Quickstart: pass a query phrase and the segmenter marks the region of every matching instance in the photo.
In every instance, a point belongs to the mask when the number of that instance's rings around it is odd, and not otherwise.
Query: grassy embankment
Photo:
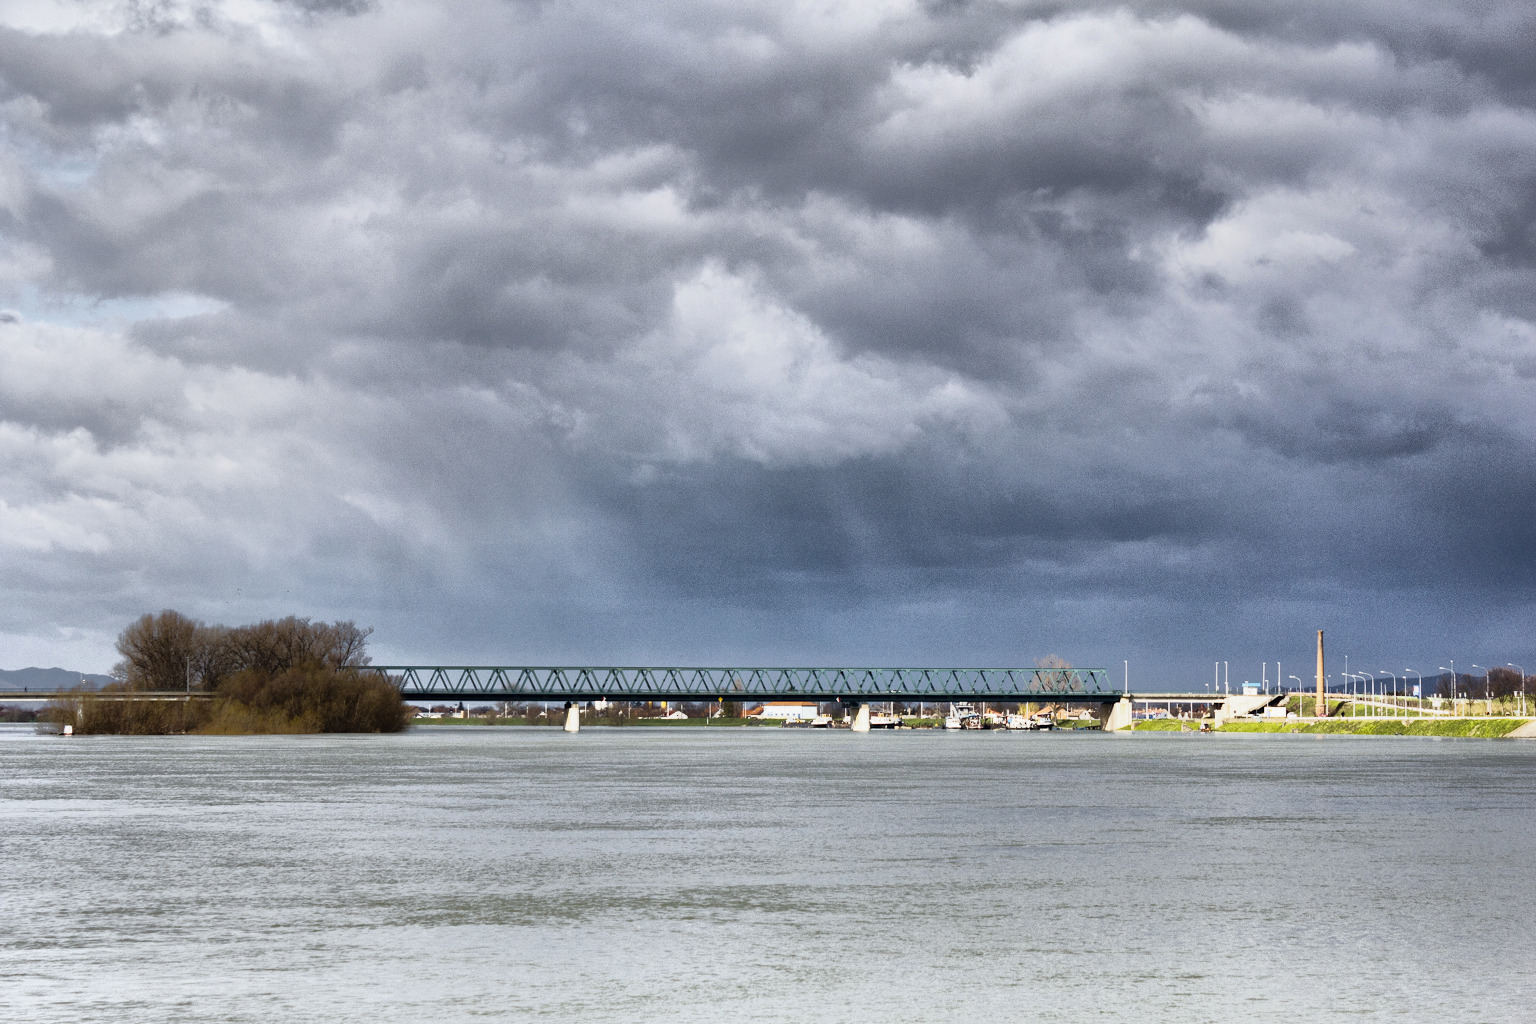
[[[1227,733],[1274,733],[1453,737],[1470,738],[1502,738],[1530,720],[1517,718],[1403,719],[1379,719],[1342,719],[1317,722],[1273,721],[1229,722],[1216,731]],[[1165,732],[1198,731],[1198,723],[1175,720],[1137,721],[1133,732]]]
[[[1135,722],[1132,731],[1137,732],[1167,732],[1198,731],[1200,724],[1196,721],[1191,721],[1175,719],[1155,719]]]
[[[1263,722],[1230,722],[1222,727],[1222,732],[1264,732],[1318,734],[1422,736],[1474,738],[1499,738],[1507,735],[1526,723],[1529,719],[1509,718],[1402,719],[1378,718],[1374,719],[1344,719],[1307,723]]]

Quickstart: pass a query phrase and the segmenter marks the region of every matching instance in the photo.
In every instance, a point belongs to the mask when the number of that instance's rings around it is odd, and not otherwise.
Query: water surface
[[[10,726],[0,732],[0,1019],[19,1021],[891,1021],[1529,1021],[1536,1018],[1536,742],[1280,736],[868,734],[768,730],[423,728],[397,737],[51,738]]]

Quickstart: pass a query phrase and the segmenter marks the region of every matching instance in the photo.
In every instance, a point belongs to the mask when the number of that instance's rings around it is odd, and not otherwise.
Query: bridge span
[[[717,701],[721,700],[766,701],[798,699],[852,703],[871,701],[1031,701],[1116,702],[1125,695],[1111,684],[1107,670],[1091,668],[897,668],[809,667],[803,668],[432,666],[380,666],[365,669],[389,679],[407,700],[432,699],[534,701]]]
[[[366,669],[390,680],[407,700],[566,701],[568,731],[579,730],[579,704],[590,701],[760,701],[791,700],[837,701],[854,709],[854,731],[868,730],[868,703],[878,701],[1070,701],[1120,705],[1126,695],[1113,687],[1107,670],[1095,668],[709,667],[378,666]],[[1128,704],[1122,714],[1129,720]]]
[[[398,666],[369,665],[361,671],[387,679],[406,700],[565,701],[738,701],[810,700],[855,703],[870,701],[1056,701],[1112,703],[1128,695],[1111,685],[1107,670],[1091,668],[1051,669],[1013,668],[795,668]],[[182,699],[211,697],[211,693],[191,689],[160,691],[23,690],[0,691],[0,702],[43,702],[73,696],[88,696],[100,699]]]
[[[579,704],[596,701],[733,701],[756,702],[792,700],[837,701],[854,710],[856,731],[867,729],[870,702],[1063,702],[1114,705],[1105,727],[1118,728],[1130,722],[1130,694],[1115,687],[1107,670],[1096,668],[814,667],[694,667],[368,665],[361,670],[391,682],[405,700],[566,702],[568,730],[579,728]],[[195,699],[209,695],[194,691],[186,693],[135,693],[132,698]],[[34,701],[63,695],[12,695]]]

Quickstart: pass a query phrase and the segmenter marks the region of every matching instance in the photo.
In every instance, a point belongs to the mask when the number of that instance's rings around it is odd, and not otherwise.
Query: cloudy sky
[[[291,613],[373,624],[379,661],[1028,664],[1048,652],[1172,685],[1204,682],[1219,657],[1256,680],[1262,658],[1305,665],[1313,628],[1368,669],[1536,660],[1536,9],[1523,1],[1408,6],[1387,0],[1109,4],[789,0],[138,2],[0,0],[0,605],[0,668],[39,663],[101,671],[124,622],[162,606],[229,623]]]

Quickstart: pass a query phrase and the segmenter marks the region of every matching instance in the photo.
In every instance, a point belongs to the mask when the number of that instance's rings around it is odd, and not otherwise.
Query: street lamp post
[[[1398,688],[1397,675],[1389,670],[1378,670],[1385,674],[1392,676],[1393,681],[1392,686],[1392,690],[1394,698],[1396,697]],[[1393,702],[1394,710],[1396,706],[1395,698]]]
[[[1483,666],[1479,666],[1474,663],[1471,667],[1475,669],[1482,669],[1485,673],[1485,706],[1489,715],[1492,715],[1491,706],[1491,670]]]
[[[1370,677],[1371,687],[1368,695],[1374,700],[1375,695],[1376,681],[1375,675],[1367,671],[1362,671],[1357,675]],[[1368,704],[1369,712],[1366,717],[1375,717],[1374,712],[1376,710],[1373,704]]]
[[[1514,663],[1506,663],[1506,667],[1514,667],[1518,669],[1520,673],[1520,713],[1523,717],[1525,713],[1526,698],[1525,689],[1525,673],[1523,667]]]
[[[1419,705],[1420,716],[1422,716],[1423,702],[1422,674],[1412,669],[1405,668],[1404,672],[1405,676],[1411,672],[1418,677],[1417,685]]]
[[[1451,691],[1452,709],[1453,714],[1456,697],[1456,673],[1454,667],[1454,659],[1450,660],[1450,668],[1448,669],[1444,666],[1439,667],[1440,672],[1449,671],[1451,675],[1451,681],[1450,687]]]

